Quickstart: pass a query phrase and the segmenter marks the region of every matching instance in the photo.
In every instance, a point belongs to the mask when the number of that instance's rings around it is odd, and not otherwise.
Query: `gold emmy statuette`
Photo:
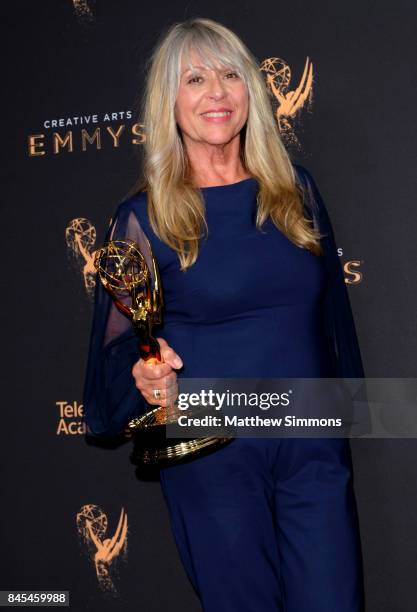
[[[141,249],[135,240],[127,239],[111,240],[98,249],[95,255],[94,264],[102,283],[111,296],[118,310],[131,319],[133,327],[139,339],[139,355],[146,363],[153,364],[162,362],[159,343],[152,335],[153,326],[162,322],[163,295],[158,267],[148,240],[142,240]],[[131,458],[132,463],[160,465],[171,463],[190,456],[197,456],[207,449],[213,449],[231,440],[231,437],[216,437],[210,436],[194,439],[166,438],[166,424],[177,422],[178,409],[175,403],[167,408],[159,406],[130,421],[128,427],[132,434],[134,449]]]

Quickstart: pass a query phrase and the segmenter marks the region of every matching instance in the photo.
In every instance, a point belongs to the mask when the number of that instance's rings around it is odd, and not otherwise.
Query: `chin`
[[[228,130],[220,131],[220,130],[215,133],[208,131],[204,134],[201,135],[203,139],[212,144],[221,144],[226,143],[233,139],[237,134],[232,130]]]

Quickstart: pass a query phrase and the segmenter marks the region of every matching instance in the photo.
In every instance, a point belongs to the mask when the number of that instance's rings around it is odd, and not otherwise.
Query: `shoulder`
[[[292,163],[294,170],[296,182],[301,188],[304,194],[304,204],[314,216],[321,217],[325,212],[325,206],[315,182],[310,172],[303,166],[299,164]]]
[[[304,182],[303,181],[307,172],[307,170],[301,165],[297,163],[292,162],[292,164],[295,174],[296,180],[300,182]]]
[[[296,181],[305,189],[309,189],[316,188],[315,182],[310,172],[304,166],[297,163],[292,163],[295,174]]]
[[[124,199],[117,205],[112,219],[127,223],[130,214],[132,213],[136,216],[137,220],[142,227],[149,227],[147,212],[147,197],[146,192],[141,191],[129,196]]]
[[[148,238],[161,270],[168,260],[172,259],[172,254],[174,254],[176,259],[176,253],[162,241],[156,233],[151,225],[148,214],[148,200],[146,191],[140,191],[126,198],[118,205],[115,215],[115,220],[117,219],[121,228],[131,235],[130,237],[136,236],[135,240],[140,243],[140,237],[144,235]],[[134,214],[134,219],[130,216]]]
[[[123,200],[119,204],[116,209],[116,214],[124,215],[128,214],[133,211],[138,217],[146,214],[147,206],[147,199],[146,192],[142,191],[128,197]]]

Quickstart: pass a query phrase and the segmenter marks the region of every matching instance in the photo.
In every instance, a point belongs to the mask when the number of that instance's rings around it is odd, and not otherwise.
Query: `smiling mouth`
[[[214,117],[212,118],[219,117],[223,117],[230,116],[232,112],[233,111],[221,111],[217,112],[211,111],[213,112],[202,113],[203,116],[208,117]]]
[[[201,114],[201,116],[205,122],[215,124],[227,123],[229,121],[233,111],[219,111],[217,112],[211,111]]]

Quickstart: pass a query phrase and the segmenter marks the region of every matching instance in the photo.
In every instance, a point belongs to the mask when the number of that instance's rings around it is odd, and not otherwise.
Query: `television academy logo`
[[[128,528],[127,514],[122,507],[117,526],[113,535],[109,538],[108,529],[108,517],[101,508],[94,504],[85,504],[76,515],[76,524],[80,543],[87,552],[91,562],[94,566],[97,579],[100,589],[104,592],[110,593],[114,596],[118,594],[114,581],[118,573],[117,562],[122,554],[123,562],[127,562]]]
[[[75,401],[69,403],[66,399],[54,402],[58,411],[58,423],[56,431],[56,435],[86,435],[86,425],[83,419],[84,415],[82,403]]]

